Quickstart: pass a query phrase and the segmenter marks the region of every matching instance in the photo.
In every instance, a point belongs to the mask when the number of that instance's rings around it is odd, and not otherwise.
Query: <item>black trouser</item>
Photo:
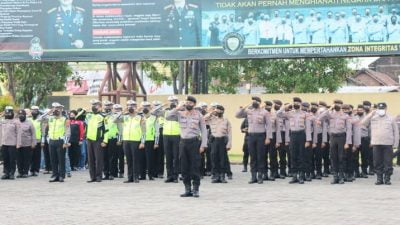
[[[98,179],[102,179],[103,165],[104,160],[103,157],[103,147],[101,147],[101,141],[97,141],[87,140],[88,161],[89,167],[90,179],[93,180]]]
[[[212,168],[211,150],[211,148],[207,147],[201,155],[201,174],[204,175],[205,175],[206,172],[211,172]]]
[[[113,176],[117,176],[117,173],[118,171],[112,169],[118,169],[112,167],[112,163],[116,160],[113,158],[116,158],[116,147],[117,139],[115,138],[111,138],[113,139],[109,139],[106,147],[103,151],[104,166],[103,170],[105,177]]]
[[[362,172],[367,173],[368,166],[370,162],[369,163],[370,147],[370,137],[362,137],[361,140],[361,164]]]
[[[65,178],[65,164],[66,150],[63,146],[64,142],[63,140],[50,140],[49,146],[51,159],[51,163],[52,167],[53,177],[57,179],[60,178]]]
[[[322,172],[322,147],[321,149],[322,141],[322,133],[321,133],[317,135],[317,140],[316,147],[312,149],[313,155],[312,159],[313,161],[312,166],[313,166],[312,170],[314,171],[314,170],[319,174],[323,173]]]
[[[226,173],[227,171],[226,165],[227,151],[226,147],[227,141],[228,140],[224,137],[212,137],[211,140],[211,149],[212,169],[212,174],[217,175],[221,175]]]
[[[231,170],[230,160],[228,154],[228,152],[226,152],[225,156],[226,154],[225,161],[226,173],[228,176],[232,176],[233,174]]]
[[[243,158],[242,162],[245,167],[247,167],[249,159],[248,141],[248,136],[246,135],[244,139],[244,142],[242,148],[243,154]]]
[[[271,173],[273,174],[277,174],[278,172],[278,157],[276,145],[276,134],[274,131],[273,136],[273,137],[270,142],[268,151],[269,157],[269,164],[270,164],[269,168]]]
[[[307,148],[305,147],[306,166],[306,170],[305,171],[306,173],[310,173],[314,172],[314,164],[313,156],[314,158],[313,152],[312,141],[309,141],[310,144],[309,145]],[[313,136],[313,134],[310,135]]]
[[[10,146],[4,145],[1,147],[4,165],[3,170],[5,175],[9,176],[12,175],[12,177],[15,173],[16,167],[16,156],[17,158],[16,146]]]
[[[321,147],[323,161],[324,173],[329,173],[330,171],[330,164],[331,166],[330,159],[330,146],[329,142],[327,143],[325,143],[325,147],[323,148]]]
[[[17,150],[17,161],[18,173],[21,175],[28,175],[30,164],[31,157],[32,153],[32,149],[31,146],[26,146],[18,149]]]
[[[384,174],[388,176],[392,175],[393,171],[393,167],[392,163],[393,157],[393,150],[391,145],[374,145],[373,148],[374,167],[376,172],[378,176]]]
[[[282,172],[286,172],[287,161],[288,155],[287,157],[288,152],[287,149],[288,149],[286,145],[285,132],[281,132],[282,142],[279,147],[278,149],[279,155],[279,167]]]
[[[164,142],[163,133],[163,129],[160,129],[160,134],[159,138],[158,147],[159,148],[155,149],[156,153],[156,162],[155,171],[157,175],[164,175],[165,160],[164,153]]]
[[[345,163],[344,167],[344,172],[347,174],[353,174],[355,169],[354,159],[354,155],[352,149],[352,145],[349,145],[349,148],[344,150],[344,163]]]
[[[178,135],[164,135],[164,149],[166,161],[167,177],[167,178],[172,179],[176,179],[178,178],[179,170],[179,150],[180,136]]]
[[[291,131],[290,136],[290,147],[289,145],[290,151],[292,173],[305,172],[306,172],[307,167],[306,158],[305,146],[306,136],[305,131]]]
[[[250,160],[251,172],[253,173],[257,173],[257,172],[262,174],[266,173],[266,151],[265,140],[266,138],[265,133],[249,133],[248,140],[248,147],[250,155]]]
[[[127,162],[127,170],[128,180],[134,181],[132,180],[137,179],[138,179],[139,175],[139,170],[138,155],[141,150],[139,148],[140,142],[138,141],[123,141],[123,147],[125,154]]]
[[[331,158],[332,172],[335,173],[343,173],[344,171],[344,164],[345,166],[344,159],[344,147],[346,140],[346,133],[342,133],[340,134],[331,134],[330,137],[330,152]]]
[[[78,143],[74,142],[76,143],[71,143],[71,145],[68,149],[69,159],[70,157],[70,163],[71,169],[75,169],[78,168],[79,164],[79,162],[81,151],[81,146],[80,146],[78,141]]]
[[[147,173],[149,177],[157,177],[157,173],[156,168],[157,163],[156,152],[154,148],[154,141],[146,141],[145,144],[146,163],[146,165]]]
[[[183,182],[185,186],[191,186],[191,182],[193,182],[193,186],[196,187],[200,186],[200,174],[201,156],[199,152],[200,145],[200,141],[196,138],[192,138],[190,139],[181,139],[179,146],[179,155],[181,166],[181,171],[183,178]]]
[[[43,150],[45,166],[45,170],[47,171],[51,171],[52,169],[51,161],[50,150],[49,143],[47,143],[47,140],[44,145]]]
[[[137,156],[139,170],[139,174],[141,179],[146,179],[146,169],[147,167],[146,162],[147,164],[146,157],[146,146],[147,140],[145,143],[145,149],[138,151]]]
[[[35,173],[33,172],[39,173],[40,169],[41,157],[41,144],[42,143],[38,142],[35,147],[36,148],[32,149],[32,153],[30,169],[31,173]]]
[[[124,150],[122,144],[121,145],[117,145],[115,146],[115,150],[113,154],[114,155],[112,160],[111,167],[112,176],[117,177],[118,173],[123,174],[124,174],[125,161],[125,157]]]

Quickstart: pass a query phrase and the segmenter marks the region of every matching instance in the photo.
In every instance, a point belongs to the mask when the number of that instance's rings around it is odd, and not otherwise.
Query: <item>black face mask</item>
[[[14,114],[12,113],[7,113],[6,115],[5,113],[5,118],[8,119],[13,119],[14,118]]]
[[[335,111],[340,111],[341,108],[340,105],[335,105],[334,108]]]
[[[203,109],[201,109],[201,113],[202,115],[206,115],[207,113],[207,111]]]
[[[107,108],[105,110],[106,113],[110,113],[111,111],[111,109]]]
[[[316,113],[318,109],[316,108],[311,108],[311,112],[314,113]]]
[[[135,109],[134,111],[134,108],[129,108],[128,111],[130,113],[134,113]]]
[[[358,112],[357,115],[359,116],[363,116],[365,114],[362,112]]]
[[[365,106],[364,109],[368,114],[370,110],[369,106]]]
[[[53,112],[54,116],[59,116],[60,115],[60,111],[58,110],[56,110]]]
[[[216,115],[221,118],[223,116],[223,112],[217,112]]]
[[[269,112],[271,112],[271,108],[269,107],[264,108]]]
[[[259,103],[257,102],[253,102],[252,105],[252,107],[256,109],[259,108]]]
[[[185,108],[189,111],[193,109],[193,106],[191,105],[186,105]]]
[[[75,116],[70,116],[69,119],[71,120],[75,120]]]
[[[296,104],[295,105],[294,103],[293,108],[296,110],[300,109],[300,105]]]
[[[23,122],[26,120],[26,115],[19,115],[19,119],[22,123]]]
[[[148,108],[144,108],[143,111],[144,114],[148,114],[149,113],[149,109]]]
[[[280,111],[280,106],[274,106],[274,110],[278,111],[279,109]]]
[[[31,113],[33,118],[36,119],[39,114],[38,112],[33,112]]]
[[[96,106],[92,106],[92,112],[95,114],[99,113],[98,112],[98,110]]]
[[[176,104],[172,103],[170,105],[170,109],[172,109],[176,108]]]
[[[352,112],[350,111],[349,112],[345,112],[347,113],[345,114],[352,115]]]

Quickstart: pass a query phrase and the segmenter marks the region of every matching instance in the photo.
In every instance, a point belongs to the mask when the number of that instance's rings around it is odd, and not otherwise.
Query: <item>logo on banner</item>
[[[30,44],[29,55],[35,60],[41,60],[41,56],[43,55],[43,49],[41,45],[40,44],[40,38],[36,37],[34,37],[30,42],[31,46]]]
[[[244,45],[244,40],[243,36],[238,33],[232,32],[226,35],[223,40],[223,48],[225,53],[229,55],[237,55],[241,53],[243,49]]]

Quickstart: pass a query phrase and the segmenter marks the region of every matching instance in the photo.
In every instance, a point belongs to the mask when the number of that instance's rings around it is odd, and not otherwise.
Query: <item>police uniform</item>
[[[368,160],[366,165],[368,168],[368,175],[374,175],[375,170],[373,160],[373,149],[371,146],[371,128],[370,126],[366,126],[366,128],[368,131],[368,135],[366,138],[362,138],[362,148],[365,148],[365,150],[363,151],[367,152],[367,160]],[[370,112],[372,106],[371,102],[367,101],[363,101],[363,104],[366,115],[367,114]]]
[[[317,121],[321,123],[322,125],[322,129],[323,129],[326,136],[323,138],[321,146],[321,150],[323,163],[322,166],[323,166],[323,170],[322,177],[328,177],[331,172],[330,171],[330,164],[331,166],[330,158],[330,154],[329,137],[328,128],[329,130],[329,125],[327,121],[320,121],[317,117]],[[323,101],[319,101],[319,108],[317,112],[319,116],[322,112],[326,110],[327,106],[326,102]]]
[[[143,112],[143,117],[145,121],[146,128],[145,137],[145,167],[140,167],[145,169],[144,173],[145,173],[147,169],[147,173],[149,180],[154,180],[154,177],[157,177],[157,170],[156,172],[157,161],[155,147],[155,145],[158,145],[159,137],[159,133],[157,130],[159,129],[159,125],[157,121],[157,117],[151,114],[149,107],[151,106],[149,102],[142,102]],[[145,177],[142,169],[141,174],[141,178]],[[141,161],[140,164],[143,165],[144,161]]]
[[[153,101],[152,103],[155,108],[152,113],[156,118],[156,141],[158,141],[154,144],[156,145],[155,151],[156,159],[155,172],[158,178],[164,178],[165,159],[164,146],[164,140],[163,136],[164,130],[165,115],[165,111],[162,108],[161,102],[159,101]]]
[[[276,117],[276,130],[280,132],[276,134],[277,136],[277,151],[279,155],[279,178],[280,178],[284,179],[287,175],[286,168],[288,164],[287,157],[288,152],[287,149],[288,144],[289,140],[289,130],[287,125],[289,125],[284,119],[280,117]],[[275,113],[281,109],[282,103],[280,100],[274,100],[273,103],[274,103],[274,107]]]
[[[123,128],[121,123],[117,123],[116,120],[122,111],[122,107],[120,104],[116,104],[112,106],[115,111],[111,116],[109,121],[110,125],[114,123],[115,124],[117,129],[116,143],[112,158],[111,167],[111,173],[114,177],[123,178],[124,176],[125,160],[125,156],[124,151],[122,145],[122,136]],[[114,129],[111,133],[114,133]]]
[[[18,114],[19,122],[17,128],[17,149],[18,147],[17,156],[18,174],[17,178],[24,178],[28,177],[29,167],[30,167],[30,163],[32,156],[32,151],[36,146],[36,134],[35,129],[33,124],[30,120],[26,120],[26,114],[25,110],[19,110]]]
[[[104,144],[105,125],[104,120],[104,116],[99,110],[94,108],[99,105],[101,106],[101,102],[97,100],[91,100],[92,108],[92,113],[90,113],[86,116],[87,126],[86,132],[87,144],[88,159],[90,178],[89,182],[101,182],[103,177],[104,157],[103,152]]]
[[[86,24],[85,17],[85,10],[79,7],[73,6],[69,9],[64,11],[61,6],[48,10],[48,15],[47,19],[49,24],[48,27],[48,33],[47,48],[51,49],[55,48],[60,49],[65,49],[78,48],[75,45],[75,41],[82,41],[84,46],[88,44],[85,37],[85,29],[84,25]]]
[[[247,172],[248,163],[249,159],[248,141],[248,119],[246,118],[242,121],[241,125],[240,130],[241,128],[241,132],[245,134],[244,138],[243,147],[242,145],[243,157],[242,161],[243,165],[243,169],[242,172]]]
[[[320,19],[318,19],[310,23],[309,30],[311,34],[311,43],[314,44],[318,44],[327,43],[326,31],[325,22]]]
[[[166,38],[171,46],[182,47],[192,47],[200,45],[201,19],[198,5],[192,4],[187,4],[180,6],[169,4],[164,9],[164,19],[166,24],[165,33]]]
[[[0,125],[0,134],[1,148],[4,165],[3,167],[4,175],[0,178],[4,180],[7,179],[14,179],[14,176],[16,168],[16,160],[17,154],[16,147],[18,140],[17,141],[18,136],[17,134],[18,126],[18,122],[14,118],[14,114],[13,109],[10,105],[5,108],[5,118],[2,118]]]
[[[200,168],[201,158],[199,148],[203,149],[207,147],[207,142],[208,142],[206,126],[205,122],[201,113],[196,110],[177,111],[180,109],[176,108],[168,112],[166,119],[169,120],[174,120],[179,122],[181,129],[181,137],[179,149],[181,164],[181,170],[185,187],[185,193],[180,196],[184,197],[188,197],[190,196],[199,197],[200,175]],[[195,104],[197,100],[193,97],[189,96],[186,100]],[[191,186],[193,182],[193,191],[192,193]]]
[[[105,131],[104,138],[104,142],[107,146],[103,148],[104,166],[103,170],[104,176],[103,180],[113,180],[116,175],[117,177],[116,165],[112,163],[116,161],[115,159],[117,150],[116,150],[118,139],[118,125],[113,120],[113,116],[115,116],[111,111],[113,106],[113,102],[106,101],[103,103],[105,107],[104,120]]]
[[[236,115],[237,118],[248,118],[249,127],[248,131],[249,137],[248,142],[248,146],[251,158],[250,157],[251,175],[251,180],[248,182],[251,184],[256,182],[262,185],[265,174],[267,171],[265,159],[267,154],[265,144],[272,138],[272,134],[270,116],[266,110],[259,107],[261,100],[259,97],[252,97],[253,105],[258,104],[258,108],[254,108],[248,109],[244,108],[240,108]]]
[[[311,113],[312,113],[314,117],[313,124],[313,148],[312,150],[313,154],[312,161],[313,159],[312,166],[312,170],[316,172],[315,178],[317,179],[321,179],[322,177],[322,144],[327,142],[327,130],[325,125],[324,127],[324,123],[320,123],[317,118],[319,114],[318,111],[319,104],[315,102],[311,102]]]
[[[44,138],[42,138],[42,133],[44,133],[44,128],[45,130],[44,124],[39,118],[39,107],[35,106],[31,107],[32,116],[30,119],[35,129],[35,133],[36,143],[35,147],[32,151],[32,155],[30,165],[30,171],[32,176],[36,176],[39,174],[41,161],[41,156],[42,148],[44,145]]]
[[[399,131],[396,123],[394,119],[390,116],[385,113],[387,108],[386,103],[379,103],[377,107],[377,111],[372,112],[368,115],[361,121],[365,126],[370,124],[371,128],[371,144],[373,145],[374,159],[375,168],[377,175],[377,180],[376,184],[379,185],[384,183],[388,185],[392,184],[391,183],[390,178],[393,172],[392,158],[393,160],[393,147],[397,147],[399,143]]]
[[[278,118],[276,115],[276,113],[271,111],[273,103],[270,101],[265,101],[266,106],[266,110],[270,113],[270,118],[271,126],[270,126],[272,134],[272,138],[270,142],[267,146],[267,154],[269,157],[270,180],[274,181],[276,177],[277,178],[281,178],[279,177],[278,168],[278,155],[277,148],[276,146],[281,144],[281,132],[279,124]],[[263,178],[268,180],[268,176],[267,175]],[[268,156],[266,162],[266,164],[268,160]],[[267,167],[268,169],[268,164]]]

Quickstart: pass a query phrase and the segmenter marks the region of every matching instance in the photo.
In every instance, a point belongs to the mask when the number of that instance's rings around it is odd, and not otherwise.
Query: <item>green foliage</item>
[[[212,93],[227,93],[232,94],[236,93],[236,89],[241,80],[241,76],[242,72],[240,68],[240,60],[214,60],[208,62],[208,70],[209,84],[210,82],[209,88]]]
[[[3,112],[4,111],[6,106],[11,106],[15,107],[15,105],[13,101],[11,96],[0,96],[0,112]]]

